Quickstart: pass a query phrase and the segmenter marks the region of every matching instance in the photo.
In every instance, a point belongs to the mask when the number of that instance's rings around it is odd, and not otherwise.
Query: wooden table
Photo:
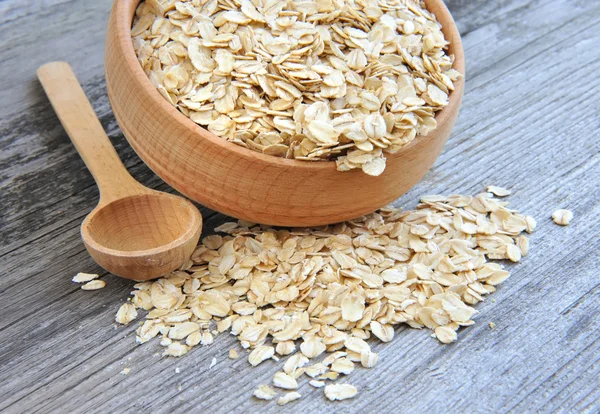
[[[491,183],[513,189],[512,206],[538,219],[538,230],[531,238],[531,253],[519,264],[507,266],[513,274],[494,295],[477,307],[480,313],[475,326],[459,331],[459,342],[444,346],[429,337],[429,332],[400,328],[391,344],[373,344],[381,359],[373,370],[357,369],[348,380],[360,388],[359,398],[336,404],[326,401],[320,390],[302,386],[303,399],[282,408],[250,398],[257,384],[269,382],[276,368],[274,361],[252,369],[244,357],[234,361],[227,358],[228,349],[238,346],[231,335],[219,335],[212,346],[198,348],[181,359],[159,357],[162,348],[155,342],[139,346],[135,343],[135,326],[115,327],[114,314],[133,286],[131,282],[106,274],[107,288],[93,292],[82,291],[70,279],[78,271],[105,273],[90,259],[79,237],[79,224],[97,201],[97,188],[53,112],[35,76],[35,68],[50,60],[67,60],[73,65],[103,124],[130,172],[144,184],[163,190],[171,190],[145,166],[126,143],[111,112],[106,94],[103,67],[104,34],[111,0],[5,0],[0,2],[0,198],[0,305],[0,411],[11,412],[392,412],[396,413],[593,412],[600,411],[600,167],[600,2],[584,0],[448,0],[464,39],[468,70],[463,108],[454,131],[441,157],[422,182],[396,203],[411,208],[421,194],[433,193],[475,194]],[[576,215],[570,227],[559,227],[550,220],[551,213],[557,208],[569,208]],[[203,209],[206,232],[226,220],[225,216]],[[127,366],[130,374],[119,374]]]

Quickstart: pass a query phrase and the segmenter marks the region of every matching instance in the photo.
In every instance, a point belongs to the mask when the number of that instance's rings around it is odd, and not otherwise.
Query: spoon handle
[[[65,62],[50,62],[38,68],[37,75],[59,119],[84,162],[94,178],[100,190],[100,204],[106,204],[117,199],[146,192],[145,188],[129,175],[104,130],[70,66]]]

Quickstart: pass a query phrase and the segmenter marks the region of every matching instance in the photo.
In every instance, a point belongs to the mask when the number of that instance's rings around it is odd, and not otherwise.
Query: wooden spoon
[[[97,263],[110,272],[122,277],[137,280],[146,280],[161,276],[182,266],[190,257],[200,237],[202,226],[202,215],[191,202],[181,197],[146,188],[130,176],[118,156],[69,65],[64,62],[53,62],[41,66],[36,73],[53,107],[66,131],[94,178],[100,190],[100,200],[97,206],[85,219],[81,228],[81,235],[87,250]]]

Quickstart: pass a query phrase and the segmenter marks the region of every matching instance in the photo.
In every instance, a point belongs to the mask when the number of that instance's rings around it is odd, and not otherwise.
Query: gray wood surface
[[[348,380],[360,388],[360,398],[336,404],[326,401],[319,390],[301,386],[302,399],[283,408],[249,397],[257,384],[269,381],[276,368],[272,361],[251,369],[245,359],[228,360],[226,351],[237,346],[233,337],[221,334],[212,346],[197,349],[180,359],[162,359],[157,342],[137,346],[133,327],[114,327],[113,316],[133,284],[108,274],[106,289],[85,293],[69,280],[77,271],[104,272],[89,258],[79,237],[79,223],[98,201],[95,185],[56,118],[35,77],[35,68],[51,59],[71,62],[111,139],[131,173],[146,185],[172,192],[133,152],[120,133],[107,101],[103,72],[103,41],[111,0],[0,0],[0,306],[0,411],[11,413],[26,412],[380,412],[409,413],[600,412],[600,167],[600,2],[587,0],[448,0],[463,36],[468,70],[464,103],[452,137],[431,172],[396,204],[411,207],[422,193],[476,193],[489,183],[512,188],[512,206],[538,219],[538,231],[532,236],[530,255],[520,264],[508,266],[513,276],[481,306],[476,325],[459,332],[459,342],[444,347],[431,338],[428,332],[400,328],[392,343],[375,345],[381,361],[373,370],[357,369]],[[568,228],[554,225],[549,217],[556,208],[570,208],[576,217]],[[227,218],[203,209],[206,232]],[[118,374],[125,366],[132,369],[128,376]],[[490,321],[497,323],[494,331],[487,328]],[[218,364],[209,369],[213,356]]]

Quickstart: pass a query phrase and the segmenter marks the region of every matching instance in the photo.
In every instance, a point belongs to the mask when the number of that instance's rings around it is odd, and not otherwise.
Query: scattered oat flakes
[[[502,187],[495,186],[491,185],[486,187],[486,191],[489,192],[498,197],[503,197],[507,196],[511,194],[511,191]]]
[[[506,249],[507,249],[506,254],[507,258],[512,261],[515,262],[519,262],[521,259],[522,254],[521,251],[517,245],[511,244],[507,244]]]
[[[86,290],[96,290],[104,288],[106,286],[106,282],[102,280],[91,280],[81,286],[81,289]]]
[[[188,352],[189,348],[185,345],[178,342],[170,342],[172,343],[168,344],[166,349],[163,355],[167,356],[171,356],[178,357],[182,356]]]
[[[301,352],[308,358],[315,358],[322,354],[326,350],[326,346],[321,338],[317,336],[313,335],[312,336],[305,338],[300,346]]]
[[[362,351],[360,355],[360,359],[361,365],[365,368],[370,368],[374,367],[378,360],[378,354],[370,351]]]
[[[529,250],[529,240],[526,236],[522,235],[520,235],[515,239],[516,244],[521,252],[521,256],[524,257],[526,256]]]
[[[359,295],[354,294],[350,295],[347,295],[341,302],[342,319],[351,322],[356,322],[362,319],[365,308],[365,299]]]
[[[360,354],[363,352],[370,352],[370,347],[368,343],[362,339],[358,337],[354,336],[347,336],[344,342],[344,346],[350,351],[356,352],[356,353]]]
[[[249,363],[253,366],[257,366],[264,361],[273,357],[275,350],[272,346],[266,346],[262,345],[255,348],[249,355],[248,359]]]
[[[386,154],[396,153],[418,135],[426,135],[437,126],[435,115],[447,105],[456,80],[461,76],[453,67],[454,57],[446,53],[448,44],[434,15],[427,10],[422,0],[384,0],[377,2],[338,0],[278,2],[274,0],[211,1],[149,0],[138,5],[131,34],[136,55],[150,81],[165,99],[193,121],[226,140],[268,155],[310,161],[335,160],[339,171],[361,168],[368,175],[380,175],[386,167]]]
[[[301,398],[301,394],[297,392],[288,392],[278,399],[277,404],[279,405],[283,405]]]
[[[179,322],[181,323],[176,323],[169,329],[168,336],[171,339],[178,340],[182,340],[186,338],[190,335],[194,333],[199,332],[200,328],[198,324],[194,322]]]
[[[497,325],[493,322],[489,322],[489,324],[488,324],[490,329],[494,329],[496,326]]]
[[[312,380],[308,382],[310,385],[316,388],[321,388],[325,386],[325,382],[317,380]]]
[[[330,384],[325,387],[325,395],[328,399],[332,401],[337,400],[343,400],[347,399],[352,398],[357,395],[357,388],[349,384]]]
[[[501,264],[488,260],[521,259],[529,249],[529,240],[521,233],[533,231],[536,221],[508,208],[508,204],[487,192],[473,196],[424,196],[415,210],[403,211],[389,207],[345,223],[310,229],[276,229],[241,221],[221,226],[228,234],[207,236],[193,254],[191,264],[160,279],[136,284],[130,304],[149,313],[136,331],[138,342],[143,343],[158,336],[167,356],[181,356],[195,345],[212,343],[214,332],[230,331],[250,353],[251,363],[290,354],[273,380],[274,386],[292,390],[298,388],[298,379],[305,374],[314,381],[335,381],[342,374],[348,374],[359,364],[369,369],[378,363],[378,357],[367,341],[371,336],[385,342],[393,339],[395,326],[401,324],[433,330],[436,338],[445,344],[456,341],[458,327],[472,325],[477,311],[473,308],[511,275]],[[323,353],[329,353],[320,363],[310,361]],[[300,346],[300,352],[295,352],[295,340]]]
[[[383,324],[377,321],[371,321],[370,328],[373,334],[379,339],[384,342],[389,342],[393,339],[394,335],[394,330],[391,325]]]
[[[537,224],[536,220],[532,217],[530,216],[526,216],[526,225],[527,225],[526,229],[527,233],[533,233],[537,225]]]
[[[284,372],[289,375],[291,375],[297,370],[305,366],[309,362],[309,358],[304,355],[300,353],[297,353],[288,358],[283,367]]]
[[[125,325],[129,323],[137,317],[137,311],[134,305],[128,302],[122,305],[119,309],[116,315],[115,320],[117,323]]]
[[[128,375],[131,370],[131,369],[127,367],[123,369],[120,373],[120,374],[124,375]]]
[[[212,344],[214,342],[214,338],[211,332],[203,332],[202,334],[202,338],[200,344],[204,346]]]
[[[573,214],[571,211],[563,209],[558,209],[560,210],[556,210],[552,215],[552,218],[555,223],[562,226],[567,226],[573,218]]]
[[[230,349],[228,355],[229,358],[232,359],[237,359],[239,356],[238,352],[234,349]]]
[[[217,361],[215,357],[213,357],[209,366],[209,369],[211,369],[216,365]]]
[[[298,388],[298,383],[294,378],[287,374],[283,372],[277,372],[273,378],[273,383],[276,387],[291,390]]]
[[[345,357],[343,357],[333,362],[331,366],[331,370],[338,373],[348,375],[354,370],[354,363],[349,359]]]
[[[268,385],[262,384],[253,392],[254,396],[259,399],[266,400],[272,400],[277,395],[275,391],[270,387]]]
[[[187,346],[190,347],[197,346],[197,345],[202,343],[203,334],[199,331],[195,331],[191,333],[190,333],[185,340]]]
[[[329,371],[318,377],[316,378],[319,380],[335,380],[339,377],[339,373],[331,371]]]
[[[343,351],[335,351],[324,359],[323,358],[322,365],[328,367],[336,360],[340,358],[344,357],[348,355],[348,353]]]
[[[328,370],[328,368],[325,364],[321,363],[317,363],[317,364],[312,365],[305,368],[305,372],[304,373],[308,376],[312,378],[322,375]]]
[[[291,354],[296,350],[294,341],[281,341],[283,342],[279,342],[276,346],[276,352],[280,355],[285,356]]]
[[[447,326],[439,326],[434,331],[436,336],[439,341],[445,344],[447,344],[456,341],[457,337],[456,331]]]
[[[83,283],[91,281],[98,278],[100,276],[97,274],[92,274],[79,272],[72,279],[73,282],[78,283]]]

